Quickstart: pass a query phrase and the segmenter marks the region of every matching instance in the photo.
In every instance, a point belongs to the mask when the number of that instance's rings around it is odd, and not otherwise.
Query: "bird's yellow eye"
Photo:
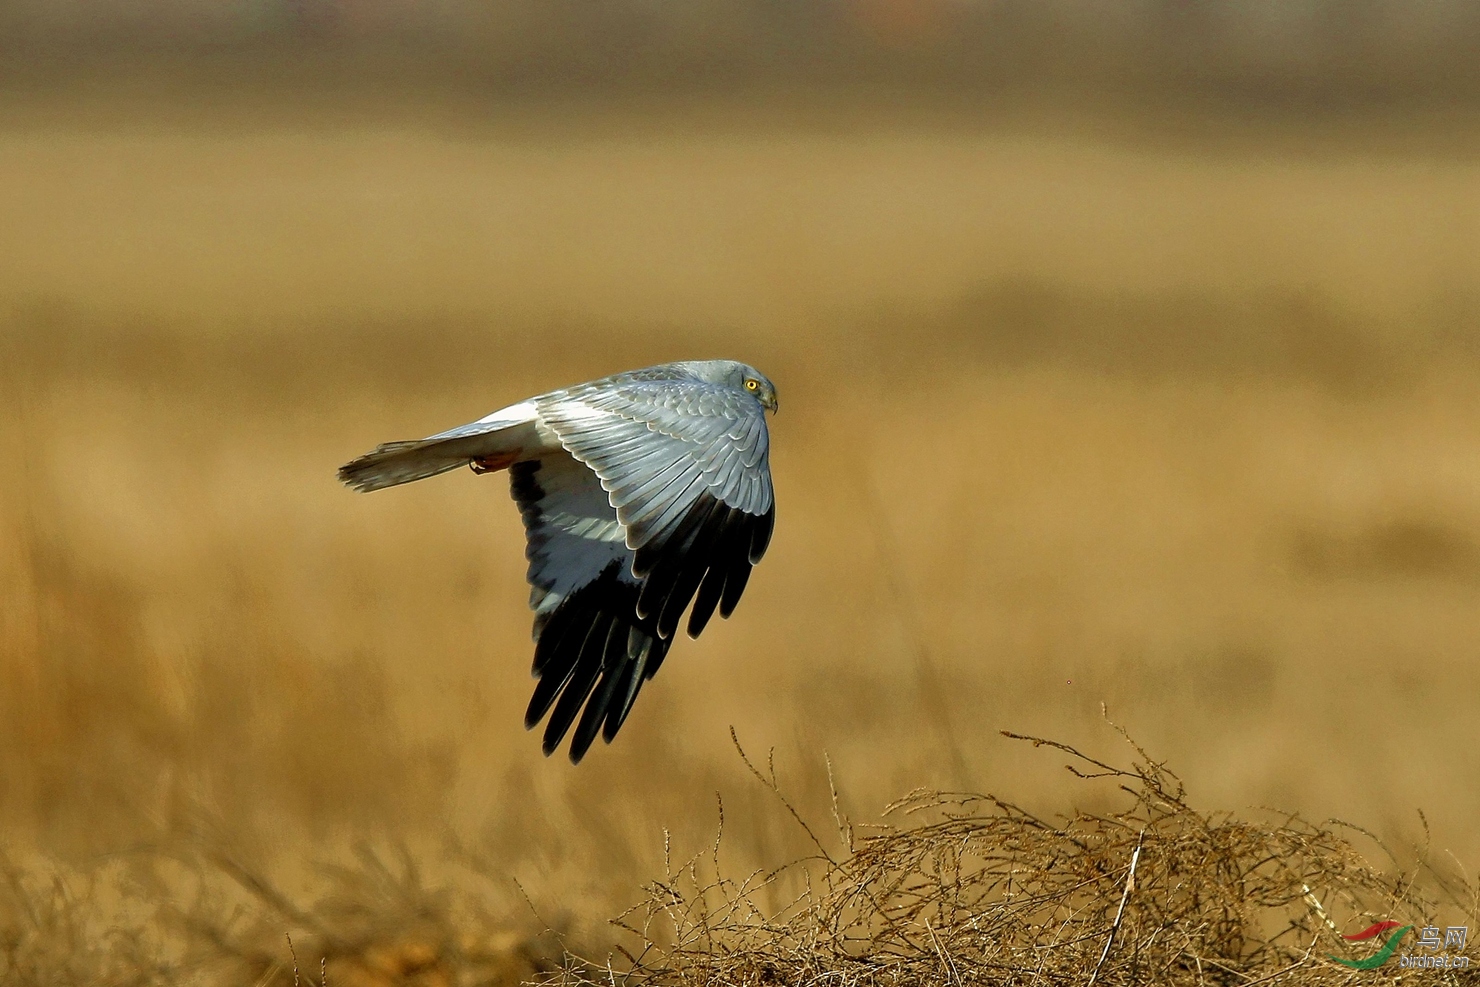
[[[747,379],[744,386],[750,391],[754,391],[758,389],[759,383],[754,379]]]

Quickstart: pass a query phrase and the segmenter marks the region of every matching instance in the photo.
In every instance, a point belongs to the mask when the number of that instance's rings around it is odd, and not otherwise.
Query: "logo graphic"
[[[1358,970],[1368,970],[1377,968],[1390,960],[1401,939],[1413,926],[1401,926],[1387,938],[1378,952],[1363,960],[1348,960],[1328,954],[1328,958],[1339,964]],[[1385,931],[1399,927],[1399,923],[1394,921],[1377,922],[1359,933],[1342,936],[1349,941],[1363,941],[1371,939]]]
[[[1445,929],[1441,943],[1440,930],[1435,926],[1425,925],[1416,944],[1420,949],[1435,955],[1411,955],[1405,952],[1399,956],[1399,965],[1404,968],[1469,968],[1469,957],[1461,953],[1451,954],[1449,949],[1464,950],[1469,929],[1463,926],[1450,926]],[[1350,960],[1328,954],[1329,959],[1346,967],[1359,970],[1370,970],[1378,968],[1391,960],[1405,934],[1415,927],[1411,925],[1400,926],[1395,920],[1375,923],[1360,932],[1341,937],[1348,941],[1367,941],[1393,929],[1376,953],[1362,960]]]

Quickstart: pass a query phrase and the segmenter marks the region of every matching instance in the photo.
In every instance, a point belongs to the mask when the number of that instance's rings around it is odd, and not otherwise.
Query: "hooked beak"
[[[761,398],[761,402],[762,406],[773,413],[779,412],[779,403],[777,398],[774,393],[769,393]]]

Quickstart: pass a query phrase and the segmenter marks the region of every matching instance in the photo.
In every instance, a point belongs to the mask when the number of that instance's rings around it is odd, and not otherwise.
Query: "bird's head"
[[[779,407],[776,388],[770,380],[753,367],[734,361],[704,361],[690,365],[705,379],[713,383],[726,385],[751,395],[767,410],[775,413]]]
[[[742,366],[737,387],[755,396],[764,408],[774,413],[780,409],[775,386],[769,379],[752,368]]]

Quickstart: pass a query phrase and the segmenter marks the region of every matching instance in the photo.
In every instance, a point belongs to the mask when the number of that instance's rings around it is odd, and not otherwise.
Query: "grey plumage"
[[[340,480],[360,491],[376,490],[470,465],[480,472],[507,468],[526,531],[535,641],[534,674],[539,679],[525,717],[529,728],[549,714],[542,749],[551,754],[574,724],[570,757],[578,762],[599,733],[609,743],[628,715],[643,683],[656,674],[692,601],[687,633],[697,638],[715,611],[728,618],[768,545],[775,515],[765,410],[777,410],[775,387],[754,368],[730,361],[692,361],[644,368],[542,395],[427,439],[385,444],[340,468]]]

